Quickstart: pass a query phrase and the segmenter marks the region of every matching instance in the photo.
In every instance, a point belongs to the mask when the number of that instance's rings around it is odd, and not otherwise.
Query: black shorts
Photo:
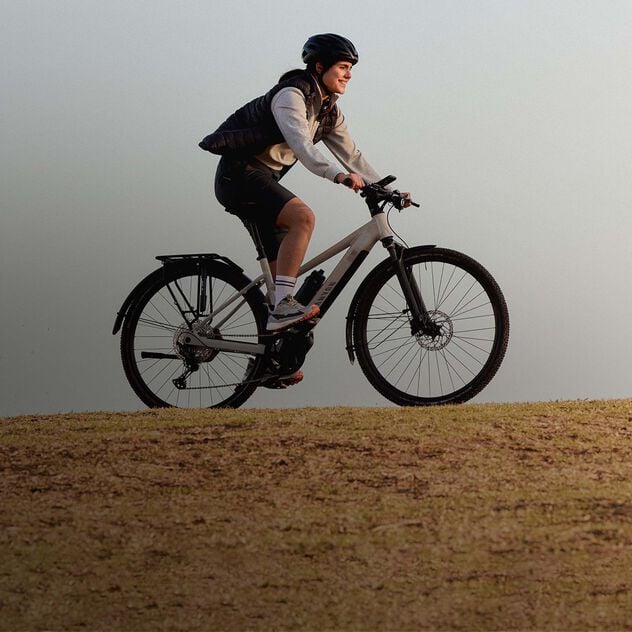
[[[276,172],[254,159],[246,160],[238,160],[226,157],[221,157],[215,177],[215,193],[218,200],[228,212],[257,225],[263,244],[266,255],[271,262],[276,260],[279,246],[287,231],[277,227],[276,223],[278,215],[285,204],[296,196],[280,184],[279,180],[287,171]]]

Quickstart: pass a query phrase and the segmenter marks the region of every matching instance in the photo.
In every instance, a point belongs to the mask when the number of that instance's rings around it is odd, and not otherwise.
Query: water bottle
[[[310,300],[312,299],[325,280],[325,275],[323,270],[313,270],[305,280],[298,291],[295,294],[295,299],[300,303],[304,305],[308,305]]]

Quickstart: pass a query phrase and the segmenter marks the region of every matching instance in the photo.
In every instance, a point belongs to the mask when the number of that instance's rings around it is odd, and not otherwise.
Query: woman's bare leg
[[[310,208],[296,196],[286,203],[277,217],[277,226],[288,231],[280,246],[276,262],[274,262],[273,274],[296,278],[299,269],[304,259],[315,224],[315,217]]]

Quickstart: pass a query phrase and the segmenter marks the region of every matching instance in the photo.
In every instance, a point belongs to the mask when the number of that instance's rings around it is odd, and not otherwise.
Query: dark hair
[[[314,74],[318,74],[316,68],[316,63],[321,63],[324,69],[323,72],[327,70],[333,65],[335,64],[337,60],[325,59],[321,60],[308,62],[305,69]]]

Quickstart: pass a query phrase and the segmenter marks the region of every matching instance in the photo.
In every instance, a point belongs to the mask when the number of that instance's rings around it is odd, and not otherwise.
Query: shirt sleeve
[[[340,168],[334,163],[328,160],[314,145],[306,114],[306,105],[304,95],[299,89],[290,87],[280,90],[274,97],[271,104],[272,113],[286,142],[297,158],[305,167],[316,175],[334,181],[337,174],[341,172]]]
[[[366,160],[351,137],[346,124],[345,118],[339,110],[339,114],[336,124],[333,130],[323,138],[323,142],[349,173],[355,173],[361,176],[367,184],[371,184],[380,180],[382,178]]]

